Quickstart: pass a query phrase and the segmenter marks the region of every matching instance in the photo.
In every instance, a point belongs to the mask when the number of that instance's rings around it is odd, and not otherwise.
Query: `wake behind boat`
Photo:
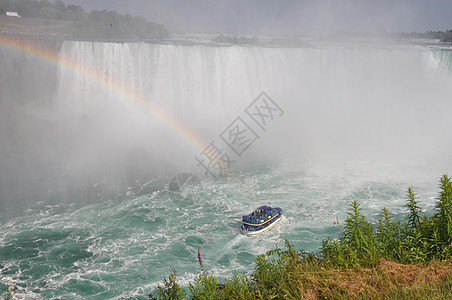
[[[241,233],[247,236],[253,236],[261,234],[275,227],[280,221],[282,217],[282,212],[283,212],[281,208],[274,208],[267,206],[261,206],[255,210],[250,214],[242,217]]]

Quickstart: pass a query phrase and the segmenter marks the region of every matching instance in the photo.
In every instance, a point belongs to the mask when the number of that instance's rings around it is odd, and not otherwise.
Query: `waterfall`
[[[450,73],[452,72],[452,51],[450,50],[435,50],[431,51],[431,56],[434,68]]]
[[[119,109],[122,119],[131,103],[148,103],[156,110],[170,115],[207,143],[216,138],[228,124],[234,120],[260,92],[264,91],[284,108],[286,113],[282,121],[260,143],[263,152],[274,151],[278,154],[305,155],[344,153],[364,150],[384,153],[417,149],[428,152],[432,144],[440,142],[437,129],[446,126],[451,105],[446,96],[451,93],[450,75],[440,71],[449,68],[451,61],[449,52],[409,46],[365,46],[360,44],[343,46],[317,46],[301,48],[238,46],[176,45],[168,44],[80,42],[64,42],[61,52],[62,56],[96,74],[94,80],[82,69],[78,71],[62,68],[59,74],[59,105],[70,111],[99,118],[114,107]],[[166,124],[159,124],[155,119],[155,111],[151,109],[143,114],[136,111],[130,113],[129,121],[118,122],[115,116],[107,128],[118,131],[141,118],[141,123],[124,135],[136,134],[146,124],[152,124],[144,134],[167,150],[174,144],[182,146],[175,155],[182,155],[185,144],[177,144],[181,137]],[[198,149],[192,149],[186,157],[192,157]],[[275,150],[275,142],[283,146]],[[136,141],[142,147],[152,147]],[[166,127],[167,133],[159,135]]]

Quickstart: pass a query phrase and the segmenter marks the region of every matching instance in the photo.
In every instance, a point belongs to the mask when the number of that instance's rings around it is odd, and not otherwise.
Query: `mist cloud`
[[[99,10],[106,9],[134,15],[142,15],[150,21],[165,25],[173,31],[212,32],[241,32],[290,34],[344,32],[402,32],[436,30],[446,30],[452,28],[452,2],[444,0],[403,0],[399,1],[389,0],[378,1],[366,0],[348,0],[344,1],[324,0],[284,0],[280,1],[262,0],[252,0],[242,1],[238,0],[222,1],[196,0],[189,1],[173,0],[153,0],[149,1],[135,0],[126,2],[117,0],[107,1],[70,0],[66,2],[83,6],[87,10]]]

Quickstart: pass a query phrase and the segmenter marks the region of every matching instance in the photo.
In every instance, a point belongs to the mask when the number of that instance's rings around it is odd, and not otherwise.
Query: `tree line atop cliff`
[[[438,39],[442,42],[448,43],[452,43],[452,30],[447,30],[445,31],[429,31],[421,33],[417,32],[406,33],[402,33],[398,34],[402,37],[409,38],[436,39]]]
[[[71,21],[71,33],[74,38],[101,39],[142,39],[163,38],[168,36],[168,31],[164,26],[146,21],[143,17],[139,16],[123,15],[119,14],[115,11],[106,11],[108,10],[85,12],[81,6],[73,5],[66,5],[62,1],[58,0],[52,3],[47,0],[36,1],[32,0],[0,0],[0,12],[3,16],[8,11],[16,12],[21,16],[25,18],[36,18],[54,20]]]

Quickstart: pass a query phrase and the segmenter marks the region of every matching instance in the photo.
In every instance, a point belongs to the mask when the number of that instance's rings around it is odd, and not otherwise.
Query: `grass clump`
[[[405,222],[395,221],[386,208],[383,208],[382,214],[375,228],[368,222],[363,214],[358,201],[352,201],[344,225],[344,230],[340,238],[323,240],[320,252],[316,254],[297,250],[286,240],[284,249],[277,248],[257,257],[254,271],[249,276],[234,274],[223,283],[205,272],[198,248],[198,258],[202,271],[189,286],[189,294],[185,293],[177,284],[175,274],[171,272],[169,279],[164,281],[164,287],[158,286],[156,296],[150,295],[150,299],[347,299],[351,298],[366,299],[452,299],[452,186],[450,178],[445,175],[440,178],[440,191],[433,216],[422,215],[416,196],[412,189],[408,188],[406,205],[408,212]]]

